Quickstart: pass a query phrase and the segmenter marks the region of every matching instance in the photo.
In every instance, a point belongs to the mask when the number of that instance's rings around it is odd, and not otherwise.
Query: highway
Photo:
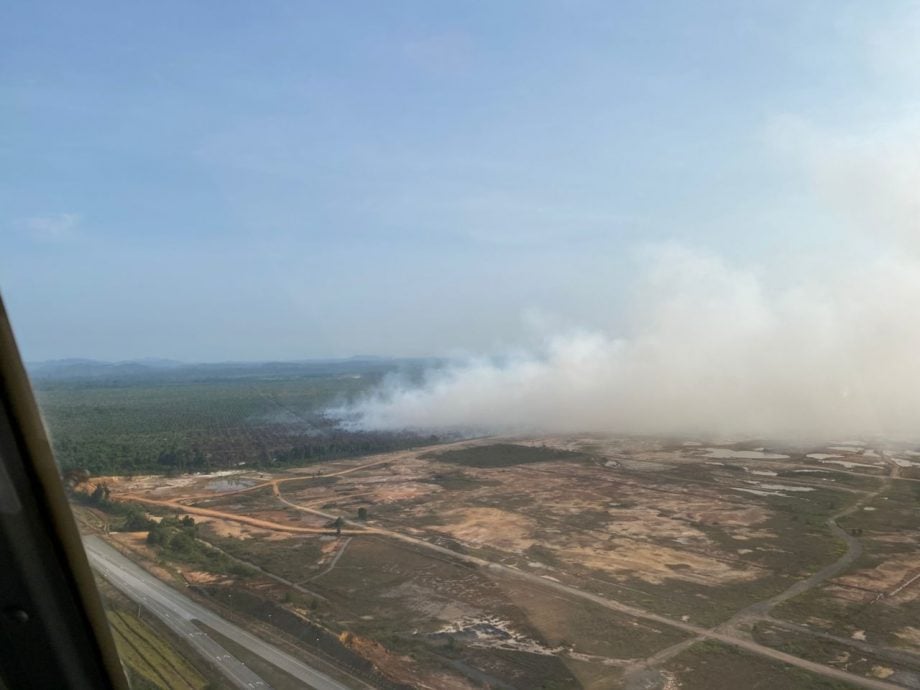
[[[92,565],[105,579],[131,599],[143,606],[191,644],[202,656],[213,661],[220,670],[234,686],[245,690],[256,688],[268,690],[268,684],[193,623],[196,619],[317,690],[350,690],[347,686],[308,666],[301,661],[228,621],[148,573],[96,536],[84,537],[84,544]]]

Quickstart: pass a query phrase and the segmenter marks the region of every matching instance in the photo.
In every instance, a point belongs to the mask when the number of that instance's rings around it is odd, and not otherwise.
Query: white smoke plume
[[[903,124],[870,130],[866,136],[834,135],[788,118],[772,129],[797,156],[813,194],[841,227],[841,243],[853,240],[872,249],[871,256],[817,261],[818,268],[796,276],[791,266],[736,268],[719,257],[674,246],[658,247],[644,272],[627,335],[598,332],[570,332],[549,337],[530,353],[496,359],[471,359],[431,373],[422,386],[387,385],[356,408],[362,426],[380,428],[456,429],[489,431],[606,432],[812,438],[863,436],[920,438],[920,217],[920,169],[919,128]]]
[[[603,432],[814,438],[869,436],[920,438],[920,108],[916,98],[919,13],[913,5],[907,12],[891,12],[891,23],[852,21],[854,51],[864,50],[863,83],[871,86],[874,99],[853,92],[852,99],[827,108],[834,126],[819,126],[802,117],[787,115],[770,118],[763,141],[788,164],[787,180],[799,181],[805,205],[814,207],[829,239],[821,257],[796,257],[786,265],[737,267],[718,255],[675,246],[658,247],[642,274],[628,328],[615,332],[568,332],[549,337],[529,354],[468,360],[431,373],[421,386],[387,385],[355,409],[363,426],[388,428],[477,429],[486,431]]]
[[[856,271],[845,271],[830,280],[805,281],[771,290],[754,274],[730,268],[720,259],[669,247],[659,253],[650,272],[640,319],[631,337],[619,338],[601,333],[573,333],[549,338],[538,351],[496,364],[491,360],[472,360],[431,374],[422,387],[387,387],[358,407],[364,426],[382,428],[456,428],[495,431],[672,433],[810,438],[859,435],[920,436],[920,310],[920,263],[886,258]],[[788,278],[779,274],[768,279],[779,284]]]

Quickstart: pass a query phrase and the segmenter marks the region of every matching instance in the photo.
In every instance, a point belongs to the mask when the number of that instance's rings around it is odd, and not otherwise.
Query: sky
[[[0,285],[25,359],[168,357],[187,361],[282,360],[357,355],[480,355],[534,350],[557,357],[562,336],[579,352],[663,332],[680,340],[685,319],[708,324],[750,313],[750,300],[698,320],[695,309],[751,289],[762,312],[785,326],[792,294],[844,294],[826,285],[803,285],[800,276],[831,275],[837,286],[877,257],[912,277],[918,214],[920,11],[915,3],[815,2],[493,2],[234,2],[80,3],[13,0],[0,7]],[[388,408],[367,412],[400,425],[415,413]],[[693,304],[679,317],[647,321],[676,301]],[[891,319],[917,318],[902,310]]]

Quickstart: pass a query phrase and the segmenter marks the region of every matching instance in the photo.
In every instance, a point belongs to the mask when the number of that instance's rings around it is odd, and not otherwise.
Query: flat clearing
[[[711,690],[715,688],[787,688],[799,690],[852,690],[855,686],[844,682],[826,679],[821,676],[760,658],[717,643],[706,642],[695,645],[668,664],[665,673],[671,687],[683,690]]]
[[[913,665],[888,654],[880,647],[920,652],[920,539],[916,511],[920,483],[899,473],[911,468],[891,460],[889,451],[847,444],[805,448],[766,442],[719,444],[706,441],[593,436],[481,439],[328,462],[306,468],[160,477],[119,477],[108,480],[113,496],[174,512],[199,509],[200,538],[277,578],[220,578],[207,586],[248,592],[296,613],[333,634],[355,636],[354,649],[371,650],[396,685],[427,677],[432,687],[578,688],[652,688],[737,687],[769,681],[764,687],[837,688],[855,686],[913,675]],[[817,651],[788,635],[766,635],[770,615],[802,627],[795,635],[830,634],[880,648],[877,663],[839,664],[827,652],[829,639]],[[713,640],[700,642],[708,629],[749,643],[755,625],[761,626],[752,651]],[[772,648],[802,658],[802,667],[789,666],[770,657]]]

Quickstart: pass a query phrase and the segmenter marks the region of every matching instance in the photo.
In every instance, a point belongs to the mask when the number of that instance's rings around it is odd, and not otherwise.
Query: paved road
[[[90,536],[83,540],[92,565],[109,582],[133,600],[144,606],[207,658],[216,660],[221,671],[237,687],[246,689],[257,688],[268,690],[269,686],[260,678],[193,623],[197,620],[318,690],[348,690],[347,686],[308,666],[299,660],[226,620],[149,574],[98,537]]]

